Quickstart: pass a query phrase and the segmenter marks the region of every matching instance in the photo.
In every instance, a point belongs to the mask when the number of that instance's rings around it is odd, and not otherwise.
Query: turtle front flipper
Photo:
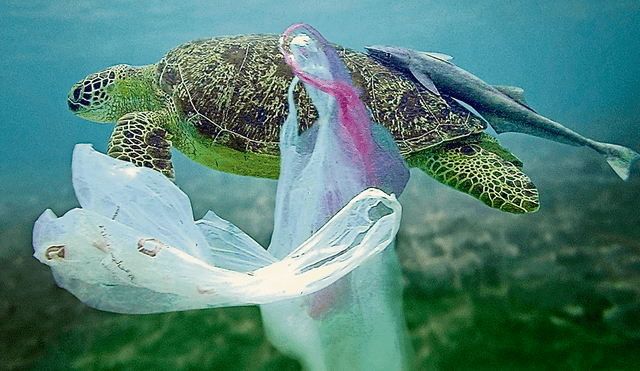
[[[156,114],[152,112],[138,112],[126,114],[119,119],[108,143],[108,155],[118,159],[128,161],[138,166],[151,168],[160,172],[164,175],[173,180],[174,178],[174,172],[171,160],[171,135],[164,129],[154,123],[154,117]]]
[[[522,163],[507,150],[500,146],[496,139],[484,133],[472,136],[462,141],[450,142],[410,155],[407,159],[409,166],[419,168],[427,174],[442,183],[476,198],[491,207],[510,213],[519,214],[537,211],[539,207],[538,191],[527,175],[521,171]]]

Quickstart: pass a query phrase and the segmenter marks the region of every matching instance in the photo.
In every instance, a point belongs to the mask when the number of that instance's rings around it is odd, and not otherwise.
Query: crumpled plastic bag
[[[163,175],[151,169],[141,168],[94,151],[89,144],[78,144],[74,150],[72,167],[74,188],[81,208],[74,209],[59,218],[50,210],[46,210],[35,223],[33,236],[34,256],[43,263],[50,266],[57,283],[91,307],[119,313],[151,313],[237,305],[262,304],[309,294],[330,285],[369,257],[380,252],[391,243],[399,227],[401,208],[395,197],[376,189],[368,189],[356,196],[313,234],[299,244],[288,247],[289,253],[282,257],[275,257],[238,228],[209,211],[202,220],[194,221],[189,198]],[[286,231],[296,225],[289,220],[280,220],[276,223]],[[298,205],[303,204],[295,197],[279,199],[277,203],[288,202]],[[373,212],[380,208],[387,210],[384,214]]]
[[[274,234],[268,251],[278,258],[287,254],[289,249],[307,237],[349,200],[366,188],[375,187],[389,194],[400,195],[409,179],[409,171],[391,134],[382,126],[370,120],[369,111],[360,100],[358,91],[351,82],[351,78],[339,56],[320,34],[309,26],[299,24],[298,28],[291,27],[281,36],[280,49],[296,76],[293,81],[288,92],[289,113],[280,133],[281,171],[277,194]],[[307,92],[318,112],[318,121],[299,136],[298,112],[292,95],[299,78],[303,81]],[[295,228],[287,228],[282,222],[297,224]],[[292,231],[299,237],[291,236]]]
[[[318,121],[298,137],[298,125],[292,88],[289,92],[289,115],[281,133],[281,154],[283,163],[291,161],[292,165],[283,166],[278,187],[278,200],[296,199],[305,200],[305,207],[297,208],[290,202],[279,202],[275,220],[295,219],[297,227],[289,229],[276,226],[269,252],[278,257],[288,254],[287,246],[294,246],[306,238],[338,208],[367,187],[374,187],[399,195],[407,183],[409,172],[391,135],[381,126],[372,122],[344,64],[335,50],[317,31],[308,25],[296,24],[286,30],[280,40],[280,49],[295,73],[302,81],[318,112]],[[360,266],[330,286],[312,294],[298,298],[260,305],[266,336],[280,351],[299,360],[305,370],[342,371],[411,370],[411,344],[403,317],[400,263],[391,247],[363,262]],[[370,214],[385,214],[384,207],[371,208]]]

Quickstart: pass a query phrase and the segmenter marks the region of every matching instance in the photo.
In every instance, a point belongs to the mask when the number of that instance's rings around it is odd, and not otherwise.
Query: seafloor
[[[541,192],[542,210],[530,216],[512,216],[485,208],[471,198],[445,188],[415,170],[405,194],[401,197],[404,207],[403,224],[397,240],[397,250],[404,267],[406,317],[421,370],[631,370],[640,365],[640,201],[640,176],[627,183],[620,181],[602,159],[586,151],[571,149],[566,156],[557,156],[557,144],[548,145],[555,150],[530,153],[523,159]],[[77,205],[72,192],[66,189],[54,204],[31,194],[4,204],[1,211],[0,242],[3,253],[0,259],[0,370],[299,370],[298,363],[279,354],[265,339],[257,307],[226,308],[153,315],[119,315],[91,309],[54,284],[49,268],[32,258],[31,231],[34,219],[48,206],[59,214]],[[191,196],[197,218],[210,208],[242,228],[266,245],[271,229],[275,182],[222,175],[208,170],[195,174],[178,172],[178,183]],[[245,188],[236,187],[234,182],[244,182]]]

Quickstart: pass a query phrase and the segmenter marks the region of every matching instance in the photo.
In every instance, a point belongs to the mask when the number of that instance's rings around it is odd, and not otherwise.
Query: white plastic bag
[[[281,259],[276,258],[238,228],[209,211],[202,220],[194,222],[188,197],[160,173],[100,154],[85,144],[79,144],[73,153],[73,183],[81,208],[71,210],[59,219],[48,209],[35,223],[33,241],[36,258],[51,267],[58,285],[68,290],[87,304],[98,309],[123,313],[150,313],[235,305],[261,304],[312,293],[334,282],[370,256],[378,253],[390,244],[399,226],[401,209],[395,198],[375,189],[363,191],[313,235]],[[385,216],[369,212],[382,205],[390,211]]]
[[[289,252],[285,247],[294,245],[311,234],[317,225],[327,220],[334,210],[367,187],[374,187],[399,195],[408,180],[409,172],[391,136],[380,126],[371,122],[366,108],[360,100],[346,68],[334,49],[319,33],[309,26],[298,23],[286,30],[280,41],[281,50],[294,72],[302,81],[320,116],[313,127],[298,137],[298,125],[292,89],[289,93],[289,116],[281,133],[282,160],[284,169],[278,187],[278,200],[297,199],[303,202],[304,208],[295,208],[291,202],[280,202],[276,212],[277,220],[293,219],[297,226],[292,230],[276,227],[269,252],[276,256],[283,256]],[[300,360],[307,371],[398,371],[411,369],[411,346],[403,316],[400,265],[392,248],[368,259],[350,273],[326,288],[307,296],[261,305],[260,309],[268,338],[281,351]],[[384,212],[383,208],[375,208],[369,214]],[[306,210],[318,210],[312,214]],[[289,161],[293,164],[284,166]]]

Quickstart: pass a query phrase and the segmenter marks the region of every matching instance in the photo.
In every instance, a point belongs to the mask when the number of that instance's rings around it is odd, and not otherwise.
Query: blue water
[[[0,103],[0,178],[0,248],[3,252],[2,321],[22,329],[16,321],[38,318],[12,316],[16,313],[33,311],[28,297],[38,295],[35,284],[53,292],[53,281],[44,268],[31,263],[30,227],[37,216],[49,206],[59,215],[74,206],[70,164],[74,144],[91,142],[97,150],[105,151],[113,125],[89,122],[70,114],[65,100],[70,87],[88,74],[119,63],[142,65],[155,63],[172,47],[195,38],[248,33],[280,33],[293,23],[304,22],[316,27],[328,40],[362,51],[365,45],[388,44],[453,55],[453,62],[492,84],[522,86],[529,105],[538,112],[596,140],[614,142],[640,151],[640,4],[637,0],[477,1],[259,1],[226,0],[220,1],[15,1],[3,0],[0,4]],[[535,248],[587,244],[604,235],[634,244],[640,236],[638,202],[639,164],[631,182],[623,184],[595,152],[516,134],[503,134],[498,139],[525,163],[525,170],[540,189],[542,208],[534,215],[517,217],[494,211],[415,172],[405,195],[404,235],[413,236],[424,228],[433,234],[447,232],[448,225],[455,229],[461,219],[482,224],[480,232],[493,238],[489,244],[504,252],[501,256],[522,255],[526,244]],[[240,226],[265,245],[269,241],[275,182],[227,175],[199,167],[175,153],[177,182],[191,195],[197,217],[210,209]],[[43,279],[27,284],[15,277],[27,276],[26,268],[40,271]],[[60,296],[61,300],[73,302],[72,296]],[[44,346],[43,354],[51,354],[51,347]],[[61,331],[54,326],[45,333]],[[53,353],[66,355],[64,348]],[[71,317],[65,326],[74,326]],[[49,304],[39,303],[40,311]]]
[[[103,149],[112,126],[84,121],[68,113],[65,101],[70,86],[88,74],[114,64],[123,63],[142,65],[156,62],[172,47],[195,38],[243,33],[280,33],[290,24],[301,21],[313,25],[331,41],[360,50],[371,44],[394,44],[422,50],[442,52],[454,56],[455,63],[491,83],[514,85],[524,88],[529,102],[536,110],[588,136],[610,140],[637,148],[640,134],[633,130],[640,121],[639,96],[640,49],[638,45],[639,13],[637,1],[586,1],[531,2],[527,1],[445,2],[331,1],[319,2],[309,1],[228,1],[211,3],[184,1],[104,1],[88,2],[58,1],[2,2],[2,39],[1,98],[4,103],[0,118],[3,126],[1,168],[3,186],[0,195],[6,197],[25,192],[55,192],[56,188],[68,185],[71,148],[77,142],[91,142]]]

